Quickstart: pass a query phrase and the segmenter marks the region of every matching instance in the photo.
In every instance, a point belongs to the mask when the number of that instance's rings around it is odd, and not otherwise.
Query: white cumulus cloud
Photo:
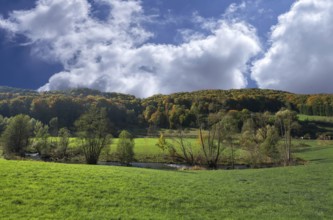
[[[333,34],[333,1],[329,0],[299,0],[293,4],[289,12],[280,16],[278,20],[278,24],[272,28],[271,37],[270,35],[271,46],[265,54],[263,58],[255,62],[252,71],[252,78],[257,81],[259,87],[283,90],[299,93],[328,93],[333,91],[332,87],[333,77],[333,42],[332,38]]]
[[[40,88],[41,91],[83,87],[93,88],[105,91],[112,91],[128,93],[143,97],[149,96],[157,93],[166,93],[204,89],[225,89],[246,87],[247,83],[245,74],[248,61],[261,50],[255,29],[246,23],[239,21],[218,20],[214,21],[202,18],[198,24],[206,28],[202,34],[197,31],[186,31],[186,40],[182,43],[177,45],[167,44],[153,44],[148,42],[155,35],[144,27],[146,22],[152,22],[151,17],[145,14],[140,1],[131,0],[127,1],[117,0],[94,0],[94,4],[108,6],[110,11],[106,18],[101,19],[93,15],[93,6],[86,0],[40,0],[36,2],[36,7],[30,10],[12,12],[7,20],[0,17],[0,27],[13,34],[24,35],[28,40],[33,49],[33,54],[46,59],[62,63],[64,71],[55,74],[50,78],[48,83]]]

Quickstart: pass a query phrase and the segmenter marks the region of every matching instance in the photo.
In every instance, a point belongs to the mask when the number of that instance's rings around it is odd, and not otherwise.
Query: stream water
[[[191,166],[180,164],[176,164],[158,163],[152,163],[146,162],[148,163],[140,162],[133,162],[129,164],[132,167],[143,168],[158,169],[167,170],[186,169],[190,169],[193,167]],[[117,162],[99,162],[98,165],[115,166],[126,166],[122,164]]]
[[[192,166],[184,164],[178,164],[162,163],[142,162],[133,162],[129,164],[131,167],[144,168],[154,169],[165,170],[175,170],[184,169],[188,170],[197,169],[204,169],[207,167],[203,166]],[[118,162],[108,162],[102,161],[97,163],[99,164],[97,165],[110,166],[127,166]],[[33,160],[41,160],[41,159],[38,153],[26,153],[25,156]],[[245,164],[235,164],[233,169],[247,169],[251,168],[249,165]],[[218,165],[218,169],[223,169],[225,170],[232,169],[232,165]],[[274,167],[274,165],[267,164],[263,164],[258,167],[259,168],[265,168]]]
[[[190,170],[199,168],[197,166],[192,166],[184,164],[178,164],[158,163],[151,163],[137,162],[134,162],[130,163],[130,167],[145,168],[155,169],[168,170],[188,169]],[[98,165],[115,166],[125,166],[120,163],[116,162],[99,162]],[[235,164],[234,167],[234,169],[247,169],[251,167],[249,165],[239,164]],[[229,165],[220,165],[219,164],[218,169],[225,169],[225,170],[233,168]],[[205,168],[205,166],[199,166],[200,167]]]

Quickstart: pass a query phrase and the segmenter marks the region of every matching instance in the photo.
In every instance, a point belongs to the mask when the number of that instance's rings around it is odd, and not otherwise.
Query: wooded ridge
[[[106,108],[109,118],[115,129],[128,128],[145,128],[149,126],[154,126],[159,128],[198,127],[197,116],[199,116],[203,119],[207,118],[211,113],[234,110],[239,111],[246,109],[252,112],[276,112],[284,107],[306,115],[333,116],[333,94],[309,94],[307,95],[297,94],[281,91],[260,89],[206,90],[191,92],[176,93],[168,95],[156,95],[147,98],[141,99],[131,95],[116,93],[107,93],[85,88],[73,89],[64,91],[38,92],[31,90],[6,87],[0,87],[0,114],[4,117],[11,117],[18,114],[26,114],[46,124],[53,118],[58,118],[59,127],[65,127],[72,128],[75,120],[92,105],[101,108]]]

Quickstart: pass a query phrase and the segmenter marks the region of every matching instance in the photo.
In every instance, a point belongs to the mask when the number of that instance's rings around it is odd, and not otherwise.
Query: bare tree
[[[216,114],[211,114],[208,121],[211,124],[208,130],[208,134],[204,135],[203,134],[201,125],[199,132],[199,136],[201,147],[203,153],[207,164],[209,168],[217,169],[221,154],[225,147],[229,147],[231,151],[231,162],[232,168],[234,168],[235,162],[235,150],[236,152],[235,136],[234,136],[237,131],[237,121],[234,114],[231,112],[228,113],[220,112]]]
[[[184,131],[180,129],[179,128],[177,135],[176,133],[176,138],[173,139],[173,145],[175,149],[178,148],[180,152],[180,153],[177,154],[178,157],[182,159],[188,164],[190,165],[194,165],[196,162],[195,154],[194,153],[191,143],[184,138]],[[177,151],[178,153],[178,150]]]
[[[216,169],[218,166],[218,164],[222,150],[222,140],[223,142],[222,133],[222,127],[221,122],[217,122],[219,123],[214,124],[209,130],[207,135],[203,135],[202,128],[203,127],[200,127],[199,134],[200,141],[202,150],[207,164],[209,168]]]
[[[172,142],[167,142],[162,132],[160,136],[158,143],[156,145],[164,151],[168,151],[169,156],[174,160],[182,161],[190,165],[195,165],[196,163],[196,156],[194,151],[190,142],[186,140],[183,129],[179,129],[175,137],[172,138]]]

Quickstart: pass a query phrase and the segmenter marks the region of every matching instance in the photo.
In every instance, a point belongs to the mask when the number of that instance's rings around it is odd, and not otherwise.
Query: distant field
[[[160,162],[165,162],[165,158],[164,157],[165,153],[159,148],[156,146],[158,139],[156,138],[136,138],[135,141],[134,154],[135,152],[135,160],[138,161]],[[117,147],[118,139],[113,139],[113,142],[110,147],[111,151],[110,150],[111,154],[115,152]],[[115,156],[113,155],[110,159],[112,160],[116,160]]]
[[[161,150],[156,144],[158,143],[158,138],[154,137],[148,137],[144,138],[134,138],[135,143],[134,152],[135,154],[133,159],[137,162],[160,162],[164,163],[173,162],[167,156],[169,152]],[[118,142],[118,138],[113,138],[112,143],[109,147],[110,151],[109,150],[109,155],[106,155],[106,150],[102,152],[100,160],[103,161],[109,160],[110,161],[117,161],[117,158],[115,154]],[[184,142],[191,146],[196,155],[201,155],[201,146],[199,140],[196,138],[184,138]],[[80,144],[79,139],[75,138],[70,138],[70,148],[77,148]],[[221,157],[224,162],[230,154],[229,149],[225,149],[222,153]],[[177,146],[176,139],[171,137],[167,137],[166,139],[168,143],[173,144]],[[235,156],[237,158],[241,158],[243,151],[240,149],[236,151]],[[57,138],[51,138],[55,141]],[[81,160],[85,159],[82,156]]]
[[[307,159],[310,163],[300,166],[250,170],[188,171],[165,171],[135,168],[61,164],[40,162],[18,161],[7,161],[0,158],[0,219],[7,219],[221,219],[225,218],[234,219],[330,219],[333,215],[333,142],[322,143],[314,141],[303,141],[297,151],[297,156]]]
[[[333,122],[333,117],[323,116],[315,116],[305,115],[299,114],[298,117],[299,120],[302,121],[308,120],[309,121],[318,121],[329,122]]]
[[[134,157],[135,162],[151,162],[168,163],[173,161],[168,157],[168,152],[162,150],[155,145],[158,143],[158,138],[146,137],[148,138],[135,138]],[[109,147],[109,155],[106,154],[106,150],[101,153],[100,161],[116,161],[118,160],[115,154],[118,142],[118,138],[113,138],[112,143]],[[297,150],[300,143],[309,143],[313,146],[325,146],[332,143],[330,141],[312,140],[293,140],[294,150]],[[184,138],[185,142],[191,145],[193,150],[197,155],[201,155],[201,146],[199,140],[196,138]],[[244,157],[245,151],[237,147],[235,154],[235,159],[240,163],[244,163]],[[222,164],[226,162],[230,156],[230,149],[224,148],[221,154],[221,158]],[[70,138],[70,148],[76,148],[80,145],[79,139],[75,138]],[[177,144],[173,138],[166,138],[167,141],[172,144]],[[80,159],[83,164],[84,162],[84,157],[81,155]],[[51,138],[55,141],[56,138]],[[295,154],[298,156],[298,153]]]

